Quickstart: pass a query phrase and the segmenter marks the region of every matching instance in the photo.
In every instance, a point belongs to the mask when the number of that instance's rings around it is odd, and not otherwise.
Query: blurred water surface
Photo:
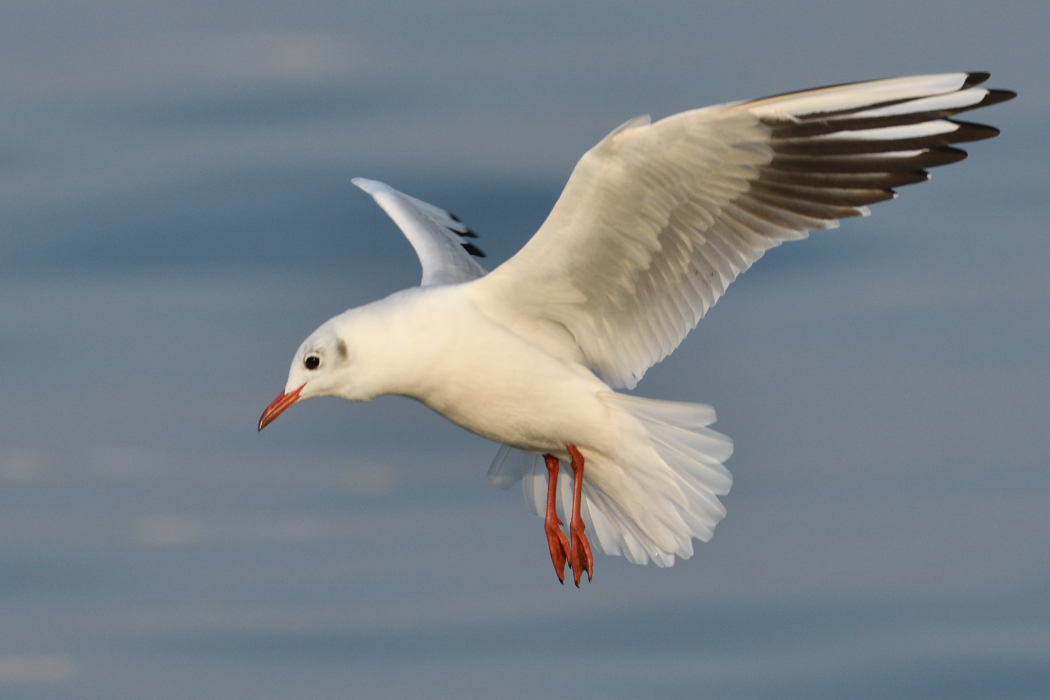
[[[483,3],[221,4],[21,3],[6,9],[0,33],[0,381],[5,400],[0,432],[0,696],[15,698],[533,697],[554,693],[597,698],[1050,698],[1050,436],[1050,347],[1047,136],[1050,88],[1040,55],[1050,12],[1035,4],[926,3],[855,6],[802,0],[784,3],[575,3],[496,8]],[[971,158],[843,228],[772,252],[737,283],[678,351],[646,376],[640,395],[711,403],[736,444],[728,517],[693,558],[664,571],[598,555],[594,582],[578,590],[556,584],[539,521],[525,510],[519,491],[496,491],[483,476],[495,448],[406,399],[386,398],[362,406],[324,399],[298,405],[260,435],[254,422],[284,383],[289,357],[306,334],[334,313],[418,282],[418,267],[406,242],[350,177],[373,176],[457,213],[479,232],[492,265],[512,254],[542,221],[579,154],[626,118],[827,83],[916,72],[989,68],[994,86],[1018,89],[1021,98],[973,117],[1002,127],[1003,136],[971,147]]]

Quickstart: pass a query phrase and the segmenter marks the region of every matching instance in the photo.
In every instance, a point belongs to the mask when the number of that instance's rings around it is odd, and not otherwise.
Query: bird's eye
[[[308,355],[304,360],[304,366],[309,370],[314,370],[318,368],[321,362],[320,357],[316,355]]]

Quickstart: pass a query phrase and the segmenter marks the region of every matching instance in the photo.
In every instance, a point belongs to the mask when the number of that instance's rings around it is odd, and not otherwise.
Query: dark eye
[[[320,364],[320,357],[316,355],[308,355],[304,360],[304,366],[309,370],[313,370],[317,369]]]

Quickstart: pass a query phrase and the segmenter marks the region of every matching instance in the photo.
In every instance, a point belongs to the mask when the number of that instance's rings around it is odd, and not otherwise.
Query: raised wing
[[[957,113],[1011,99],[1015,93],[978,87],[989,75],[957,73],[872,81],[824,88],[683,112],[650,125],[648,118],[634,119],[613,132],[582,157],[547,220],[520,252],[477,283],[479,304],[494,318],[560,356],[584,361],[613,386],[633,387],[648,368],[670,354],[724,292],[728,285],[769,249],[787,240],[804,238],[809,230],[835,228],[840,218],[869,213],[865,205],[895,197],[894,187],[928,180],[927,168],[958,161],[967,155],[950,144],[995,137],[997,129],[948,119]]]
[[[484,276],[487,272],[472,256],[484,257],[484,253],[468,240],[477,236],[453,214],[398,191],[382,182],[356,177],[352,183],[371,195],[398,226],[415,250],[423,268],[421,285],[450,284],[469,281]]]

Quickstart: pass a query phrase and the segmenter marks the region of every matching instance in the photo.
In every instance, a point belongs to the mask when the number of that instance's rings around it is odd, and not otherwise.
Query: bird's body
[[[634,387],[647,369],[673,351],[733,281],[771,247],[806,236],[809,230],[835,228],[840,218],[868,214],[866,205],[895,197],[894,187],[925,181],[927,168],[958,161],[967,154],[951,145],[995,136],[997,129],[951,119],[955,114],[1010,99],[1014,93],[979,88],[988,74],[955,73],[856,83],[683,112],[650,125],[648,118],[631,120],[610,134],[582,157],[548,219],[521,251],[490,273],[473,261],[475,234],[450,213],[371,180],[355,179],[389,213],[415,248],[423,267],[422,284],[330,319],[303,342],[293,361],[285,389],[260,418],[260,430],[295,401],[323,394],[360,402],[391,393],[414,398],[464,428],[503,445],[489,470],[489,479],[502,488],[521,481],[527,502],[544,520],[551,556],[560,578],[567,559],[578,585],[582,570],[591,573],[590,547],[584,530],[594,533],[603,551],[665,566],[693,554],[692,539],[708,540],[725,511],[717,497],[729,492],[732,480],[723,464],[733,451],[729,438],[709,428],[716,418],[710,406],[643,399],[615,391]],[[556,512],[559,491],[563,513],[572,513],[569,543]],[[572,484],[559,478],[559,461],[572,464]]]
[[[714,412],[707,406],[646,400],[619,394],[582,364],[557,357],[480,310],[478,281],[404,289],[386,298],[345,312],[323,325],[303,343],[302,355],[318,354],[336,382],[315,390],[351,401],[366,401],[381,395],[401,395],[417,400],[465,429],[529,455],[550,454],[569,464],[569,444],[578,449],[587,463],[587,481],[582,496],[590,526],[607,552],[626,552],[635,562],[652,558],[669,566],[674,555],[691,556],[693,536],[707,539],[725,512],[714,496],[727,493],[732,479],[721,463],[732,453],[729,439],[704,427],[714,421]],[[592,503],[615,502],[615,512],[605,516]],[[627,518],[626,530],[620,531],[608,518]],[[526,476],[530,489],[533,474],[514,473],[513,480]]]
[[[354,360],[353,382],[344,384],[336,395],[348,400],[367,400],[386,393],[414,398],[460,426],[490,440],[535,453],[553,452],[566,455],[565,444],[576,444],[587,449],[613,449],[608,412],[597,396],[610,388],[582,365],[553,356],[484,314],[476,305],[474,282],[404,289],[386,298],[336,316],[320,330],[321,338],[330,334],[343,340]]]

